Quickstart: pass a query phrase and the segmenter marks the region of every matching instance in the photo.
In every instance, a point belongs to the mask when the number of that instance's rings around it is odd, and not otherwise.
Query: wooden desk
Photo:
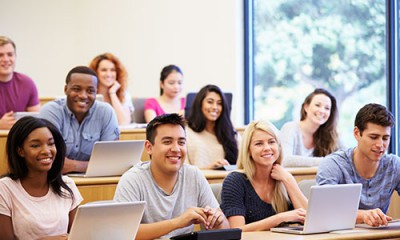
[[[400,229],[392,229],[388,230],[382,229],[357,229],[352,232],[343,234],[331,233],[320,234],[304,235],[299,235],[278,233],[274,233],[269,231],[251,232],[246,232],[242,233],[242,240],[263,240],[267,239],[282,240],[335,240],[344,240],[367,239],[381,239],[400,238]]]
[[[90,178],[72,177],[84,199],[83,203],[95,201],[106,200],[112,200],[120,177],[106,177]],[[214,170],[201,170],[209,183],[221,183],[223,180],[230,172],[226,171]],[[313,175],[307,173],[312,173],[312,170],[296,169],[290,169],[291,172],[298,175],[302,180],[304,176],[308,177]],[[314,177],[316,171],[314,169]]]
[[[7,173],[8,163],[7,165],[6,150],[6,143],[9,130],[0,130],[0,175]]]

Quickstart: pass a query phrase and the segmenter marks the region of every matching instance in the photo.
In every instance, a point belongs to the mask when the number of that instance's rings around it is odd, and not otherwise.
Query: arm
[[[14,117],[14,113],[15,112],[11,111],[6,113],[0,118],[0,129],[3,130],[9,130],[14,125],[16,121]]]
[[[71,172],[86,172],[88,165],[88,161],[83,161],[68,159],[70,158],[65,157],[65,160],[64,165],[62,170],[63,174]]]
[[[294,177],[286,170],[280,165],[278,164],[274,164],[274,165],[271,172],[271,177],[274,179],[283,183],[287,191],[295,209],[300,208],[306,209],[308,204],[308,200],[307,199],[301,191]]]
[[[13,240],[17,239],[15,238],[13,228],[12,221],[11,217],[1,214],[0,215],[0,235],[2,240]]]
[[[247,224],[245,224],[245,220],[244,216],[235,215],[237,216],[232,216],[228,218],[231,228],[241,228],[244,232],[251,231],[264,231],[277,226],[283,222],[293,222],[295,221],[304,222],[306,211],[301,208],[289,211],[280,213],[277,214],[258,221]]]
[[[144,224],[140,224],[136,239],[155,239],[167,234],[174,230],[188,226],[194,224],[205,224],[206,222],[207,216],[203,208],[188,208],[183,214],[178,217],[168,220],[160,221],[160,222]]]
[[[157,115],[156,111],[158,102],[157,101],[157,100],[153,98],[149,98],[145,100],[144,107],[144,115],[146,123],[149,123],[152,119],[156,117]]]
[[[100,141],[110,141],[119,140],[120,136],[120,130],[119,130],[117,117],[114,111],[110,105],[106,104],[103,109],[104,119],[102,123],[103,127],[102,131],[101,129]]]
[[[116,80],[113,85],[110,87],[108,92],[110,97],[111,103],[112,106],[117,116],[118,121],[119,125],[126,125],[130,123],[131,123],[131,115],[130,111],[127,107],[122,104],[120,100],[116,94],[121,85]],[[131,101],[131,99],[125,99],[125,101]]]
[[[156,117],[156,115],[155,111],[151,109],[148,109],[144,111],[144,115],[146,123],[149,123],[152,119]]]
[[[69,212],[69,219],[68,228],[68,232],[70,232],[75,216],[77,211],[77,207],[75,208]]]

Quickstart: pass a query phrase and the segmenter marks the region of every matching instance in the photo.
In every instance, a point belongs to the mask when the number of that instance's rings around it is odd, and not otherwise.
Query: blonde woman
[[[243,170],[243,172],[233,172],[228,175],[224,181],[222,189],[222,199],[221,208],[229,221],[231,228],[240,228],[244,231],[258,231],[267,230],[284,222],[304,222],[306,212],[307,200],[300,190],[294,177],[281,166],[282,160],[282,149],[280,140],[278,136],[279,132],[271,123],[263,121],[254,121],[248,125],[243,135],[238,161],[238,168]]]

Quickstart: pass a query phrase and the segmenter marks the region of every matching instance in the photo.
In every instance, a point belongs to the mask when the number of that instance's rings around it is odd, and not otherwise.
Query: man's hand
[[[225,216],[219,208],[214,208],[206,207],[205,209],[204,207],[204,212],[207,216],[207,219],[205,224],[204,225],[205,229],[207,230],[212,229],[218,226],[224,222],[225,218]]]
[[[14,117],[14,113],[15,112],[11,111],[6,113],[1,117],[0,122],[0,129],[5,130],[9,130],[14,125],[16,121]]]
[[[188,209],[175,220],[177,220],[178,228],[181,228],[192,225],[193,224],[201,224],[206,225],[207,219],[207,215],[204,210],[203,208],[202,208],[193,207]]]
[[[378,208],[370,210],[359,210],[358,213],[357,222],[360,223],[364,223],[374,227],[377,227],[382,225],[385,226],[389,223],[387,222],[392,220],[392,217],[386,215]]]

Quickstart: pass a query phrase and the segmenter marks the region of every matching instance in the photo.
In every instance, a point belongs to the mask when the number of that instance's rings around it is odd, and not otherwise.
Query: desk
[[[282,240],[317,240],[315,239],[322,240],[343,240],[366,239],[379,239],[400,238],[400,229],[393,229],[389,230],[381,229],[361,229],[361,230],[357,232],[343,234],[327,233],[322,234],[302,235],[275,233],[269,231],[257,232],[246,232],[242,233],[242,240],[263,240],[267,239]]]
[[[84,199],[83,203],[94,201],[107,200],[112,200],[120,177],[105,177],[89,178],[75,177],[71,177],[74,181]],[[211,170],[202,170],[202,172],[210,184],[211,183],[221,183],[226,176],[230,173],[229,171]],[[307,173],[313,173],[315,178],[316,169],[312,170],[299,169],[293,168],[288,171],[293,172],[295,178],[298,177],[301,179],[304,179],[304,177],[308,177],[312,178],[313,175]]]
[[[10,131],[6,130],[0,130],[0,175],[6,174],[8,166],[6,156],[6,145],[8,133]]]

